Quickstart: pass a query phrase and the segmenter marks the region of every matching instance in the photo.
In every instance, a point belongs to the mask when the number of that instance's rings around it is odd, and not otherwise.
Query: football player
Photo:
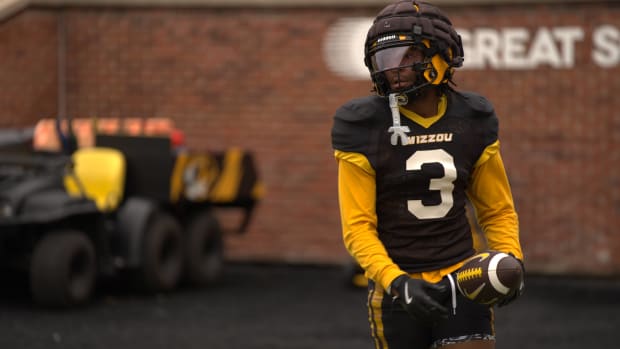
[[[408,0],[388,5],[379,13],[369,30],[365,44],[365,63],[369,70],[375,94],[345,103],[335,114],[332,132],[332,142],[338,164],[339,199],[345,246],[370,278],[368,304],[371,332],[377,348],[392,349],[443,348],[495,348],[493,308],[469,301],[457,292],[452,274],[475,252],[470,225],[466,213],[466,201],[471,202],[490,249],[509,253],[522,260],[517,216],[498,141],[498,121],[491,102],[476,93],[457,91],[450,85],[455,69],[461,66],[464,58],[461,40],[448,17],[436,7],[427,3]],[[519,292],[515,291],[504,302],[517,298]]]

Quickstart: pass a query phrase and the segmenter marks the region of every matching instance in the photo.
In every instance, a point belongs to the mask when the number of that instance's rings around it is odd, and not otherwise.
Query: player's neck
[[[439,94],[437,92],[434,88],[430,88],[425,91],[420,95],[406,105],[405,104],[405,108],[415,113],[424,118],[427,118],[436,116],[438,112],[438,105],[440,98]]]

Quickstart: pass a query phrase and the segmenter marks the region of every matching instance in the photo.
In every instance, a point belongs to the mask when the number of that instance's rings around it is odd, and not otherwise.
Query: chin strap
[[[400,139],[402,145],[406,145],[408,142],[408,137],[406,133],[410,132],[409,126],[401,126],[400,121],[400,116],[399,105],[407,104],[408,100],[407,96],[403,94],[390,93],[388,97],[393,121],[393,125],[388,129],[388,132],[393,133],[391,137],[391,144],[395,146],[398,144],[398,139]]]

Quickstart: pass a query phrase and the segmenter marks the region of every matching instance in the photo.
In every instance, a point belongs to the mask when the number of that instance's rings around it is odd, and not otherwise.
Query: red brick
[[[57,109],[57,21],[62,10],[67,30],[67,110],[71,116],[170,117],[186,132],[189,146],[199,149],[221,149],[237,145],[253,150],[268,192],[247,235],[228,238],[230,258],[325,263],[341,262],[348,258],[340,240],[340,226],[336,188],[336,169],[330,142],[331,118],[336,108],[349,99],[369,92],[369,82],[344,80],[329,71],[323,60],[323,38],[330,25],[342,17],[375,15],[377,8],[190,9],[154,9],[72,8],[64,10],[29,9],[0,25],[0,83],[4,88],[0,101],[0,126],[26,126],[43,117],[53,116]],[[455,79],[460,88],[478,91],[492,100],[500,117],[502,149],[521,222],[522,241],[530,271],[620,274],[620,238],[613,228],[620,226],[620,122],[616,113],[620,109],[618,67],[603,70],[590,62],[591,31],[600,24],[619,25],[620,7],[603,3],[577,5],[524,5],[445,8],[458,27],[529,27],[579,26],[585,29],[585,39],[576,46],[576,70],[555,70],[545,67],[529,71],[458,71]],[[593,256],[586,265],[578,265],[573,256]]]

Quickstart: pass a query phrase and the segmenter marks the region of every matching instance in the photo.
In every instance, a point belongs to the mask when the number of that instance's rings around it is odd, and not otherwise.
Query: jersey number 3
[[[419,219],[433,219],[445,217],[454,205],[454,200],[453,196],[454,184],[453,184],[457,177],[457,172],[453,157],[448,153],[442,149],[436,149],[434,150],[425,150],[417,151],[407,159],[406,166],[406,171],[418,171],[422,169],[422,165],[431,163],[440,164],[444,170],[444,176],[439,178],[434,178],[430,179],[428,189],[432,191],[440,191],[441,203],[434,205],[426,205],[420,200],[407,200],[409,212]]]

